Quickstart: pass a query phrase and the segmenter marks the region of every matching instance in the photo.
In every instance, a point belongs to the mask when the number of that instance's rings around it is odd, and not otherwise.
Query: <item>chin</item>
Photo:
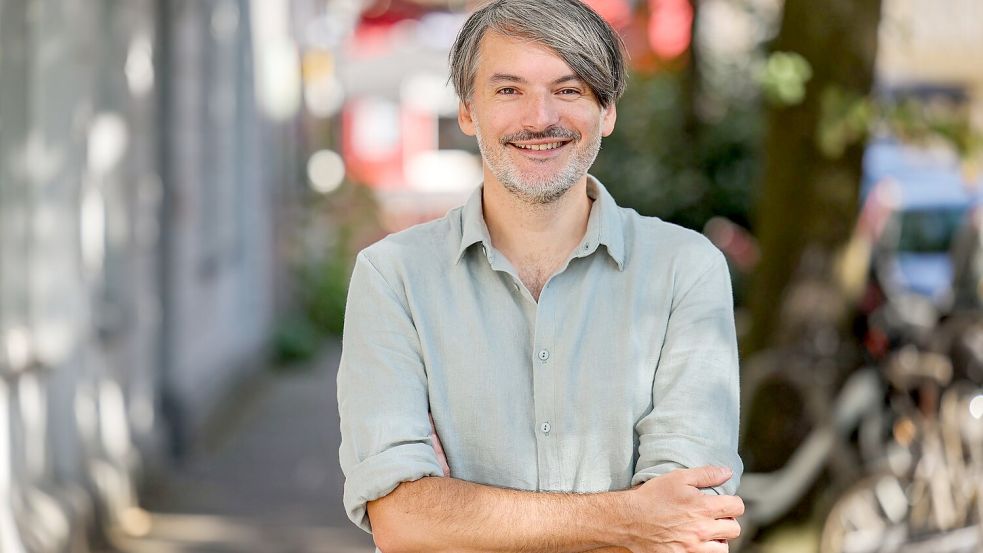
[[[526,202],[545,205],[556,201],[566,194],[576,181],[576,179],[567,183],[554,183],[550,182],[533,184],[531,183],[519,183],[503,181],[503,186],[513,194]]]

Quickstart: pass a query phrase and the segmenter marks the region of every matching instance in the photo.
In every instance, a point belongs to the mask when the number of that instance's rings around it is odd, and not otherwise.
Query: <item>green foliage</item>
[[[282,364],[291,364],[309,359],[315,355],[327,335],[341,336],[348,289],[352,269],[351,256],[345,247],[336,244],[325,258],[315,258],[297,263],[294,270],[295,288],[293,301],[295,305],[294,311],[279,324],[275,332],[273,348],[276,360]]]
[[[839,159],[848,147],[864,140],[876,115],[874,103],[867,97],[838,87],[830,86],[822,91],[820,99],[820,115],[817,127],[817,144],[823,155],[831,159]]]
[[[287,260],[292,268],[292,311],[280,324],[274,335],[273,349],[277,360],[283,363],[292,363],[308,359],[316,353],[325,337],[330,335],[341,336],[349,284],[355,256],[358,250],[379,237],[380,233],[376,215],[377,209],[371,190],[363,186],[347,183],[327,197],[313,196],[302,198],[296,207],[296,227]]]
[[[906,98],[899,100],[883,100],[849,91],[837,86],[828,86],[820,94],[820,115],[816,136],[817,144],[823,155],[830,159],[839,159],[848,147],[864,142],[872,133],[885,132],[908,143],[939,143],[949,148],[957,154],[971,173],[983,152],[983,133],[973,127],[966,106],[952,102]]]
[[[973,126],[968,105],[942,101],[926,101],[913,98],[906,98],[896,102],[882,102],[877,107],[879,119],[892,134],[908,142],[922,142],[939,141],[951,147],[965,163],[978,163],[983,151],[983,132]]]
[[[273,341],[273,354],[278,366],[289,365],[312,358],[317,352],[323,338],[322,334],[311,322],[307,317],[295,315],[280,322],[274,332]]]
[[[713,216],[721,215],[747,227],[752,199],[751,189],[759,171],[757,155],[762,123],[759,109],[754,102],[732,103],[723,107],[721,116],[712,121],[702,121],[692,114],[691,101],[685,89],[687,74],[662,72],[652,75],[634,74],[627,92],[618,105],[618,119],[614,133],[604,141],[603,149],[592,171],[609,189],[622,205],[633,208],[643,214],[656,216],[698,230]]]
[[[770,54],[759,73],[758,80],[765,98],[774,105],[781,106],[797,105],[804,100],[806,93],[806,85],[813,75],[812,68],[807,59],[795,52],[786,52],[778,51]]]
[[[320,331],[340,336],[343,328],[345,307],[352,266],[351,262],[352,256],[342,248],[338,248],[331,256],[300,269],[298,290],[299,302],[307,319]]]

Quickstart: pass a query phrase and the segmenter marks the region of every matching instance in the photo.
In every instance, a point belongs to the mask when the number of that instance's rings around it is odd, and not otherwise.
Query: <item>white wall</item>
[[[275,314],[274,283],[279,258],[274,246],[275,188],[282,185],[293,144],[281,125],[265,121],[255,108],[248,0],[0,0],[0,553],[84,551],[87,524],[126,524],[143,466],[166,461],[170,451],[185,446],[233,383],[262,361]]]

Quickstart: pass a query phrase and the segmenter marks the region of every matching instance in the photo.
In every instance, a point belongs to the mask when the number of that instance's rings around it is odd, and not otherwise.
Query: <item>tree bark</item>
[[[801,274],[810,273],[810,277],[836,286],[836,266],[850,238],[858,210],[863,144],[853,144],[837,159],[829,159],[819,150],[816,137],[821,118],[821,98],[825,90],[835,86],[845,93],[868,94],[872,86],[881,0],[786,0],[779,33],[772,46],[773,50],[798,53],[810,63],[812,72],[803,101],[796,105],[771,108],[768,113],[764,152],[764,171],[755,213],[755,230],[761,244],[762,260],[752,282],[750,297],[753,326],[744,347],[745,354],[791,339],[801,319],[822,315],[805,309],[788,309],[790,291]],[[827,304],[825,312],[842,323],[846,311]],[[811,263],[809,270],[800,272],[803,255],[808,250]]]

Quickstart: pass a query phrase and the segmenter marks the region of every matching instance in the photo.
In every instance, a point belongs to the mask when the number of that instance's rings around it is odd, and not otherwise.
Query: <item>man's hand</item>
[[[627,540],[627,549],[620,547],[608,547],[592,550],[592,553],[621,552],[644,553],[726,553],[729,549],[727,542],[740,536],[740,527],[735,519],[744,513],[743,501],[737,496],[719,496],[703,494],[699,489],[722,485],[733,475],[729,468],[704,466],[692,469],[681,469],[652,479],[630,490],[628,504],[629,517],[624,520],[625,530],[632,537]],[[431,414],[430,416],[432,444],[445,477],[450,477],[450,469]]]
[[[626,547],[634,553],[723,553],[728,551],[727,540],[736,539],[740,533],[740,526],[734,519],[744,513],[743,501],[739,497],[707,495],[700,492],[700,488],[719,486],[731,478],[732,472],[729,468],[705,466],[691,469],[681,469],[652,479],[632,489],[629,495],[629,521],[624,530],[632,536],[627,540]]]

